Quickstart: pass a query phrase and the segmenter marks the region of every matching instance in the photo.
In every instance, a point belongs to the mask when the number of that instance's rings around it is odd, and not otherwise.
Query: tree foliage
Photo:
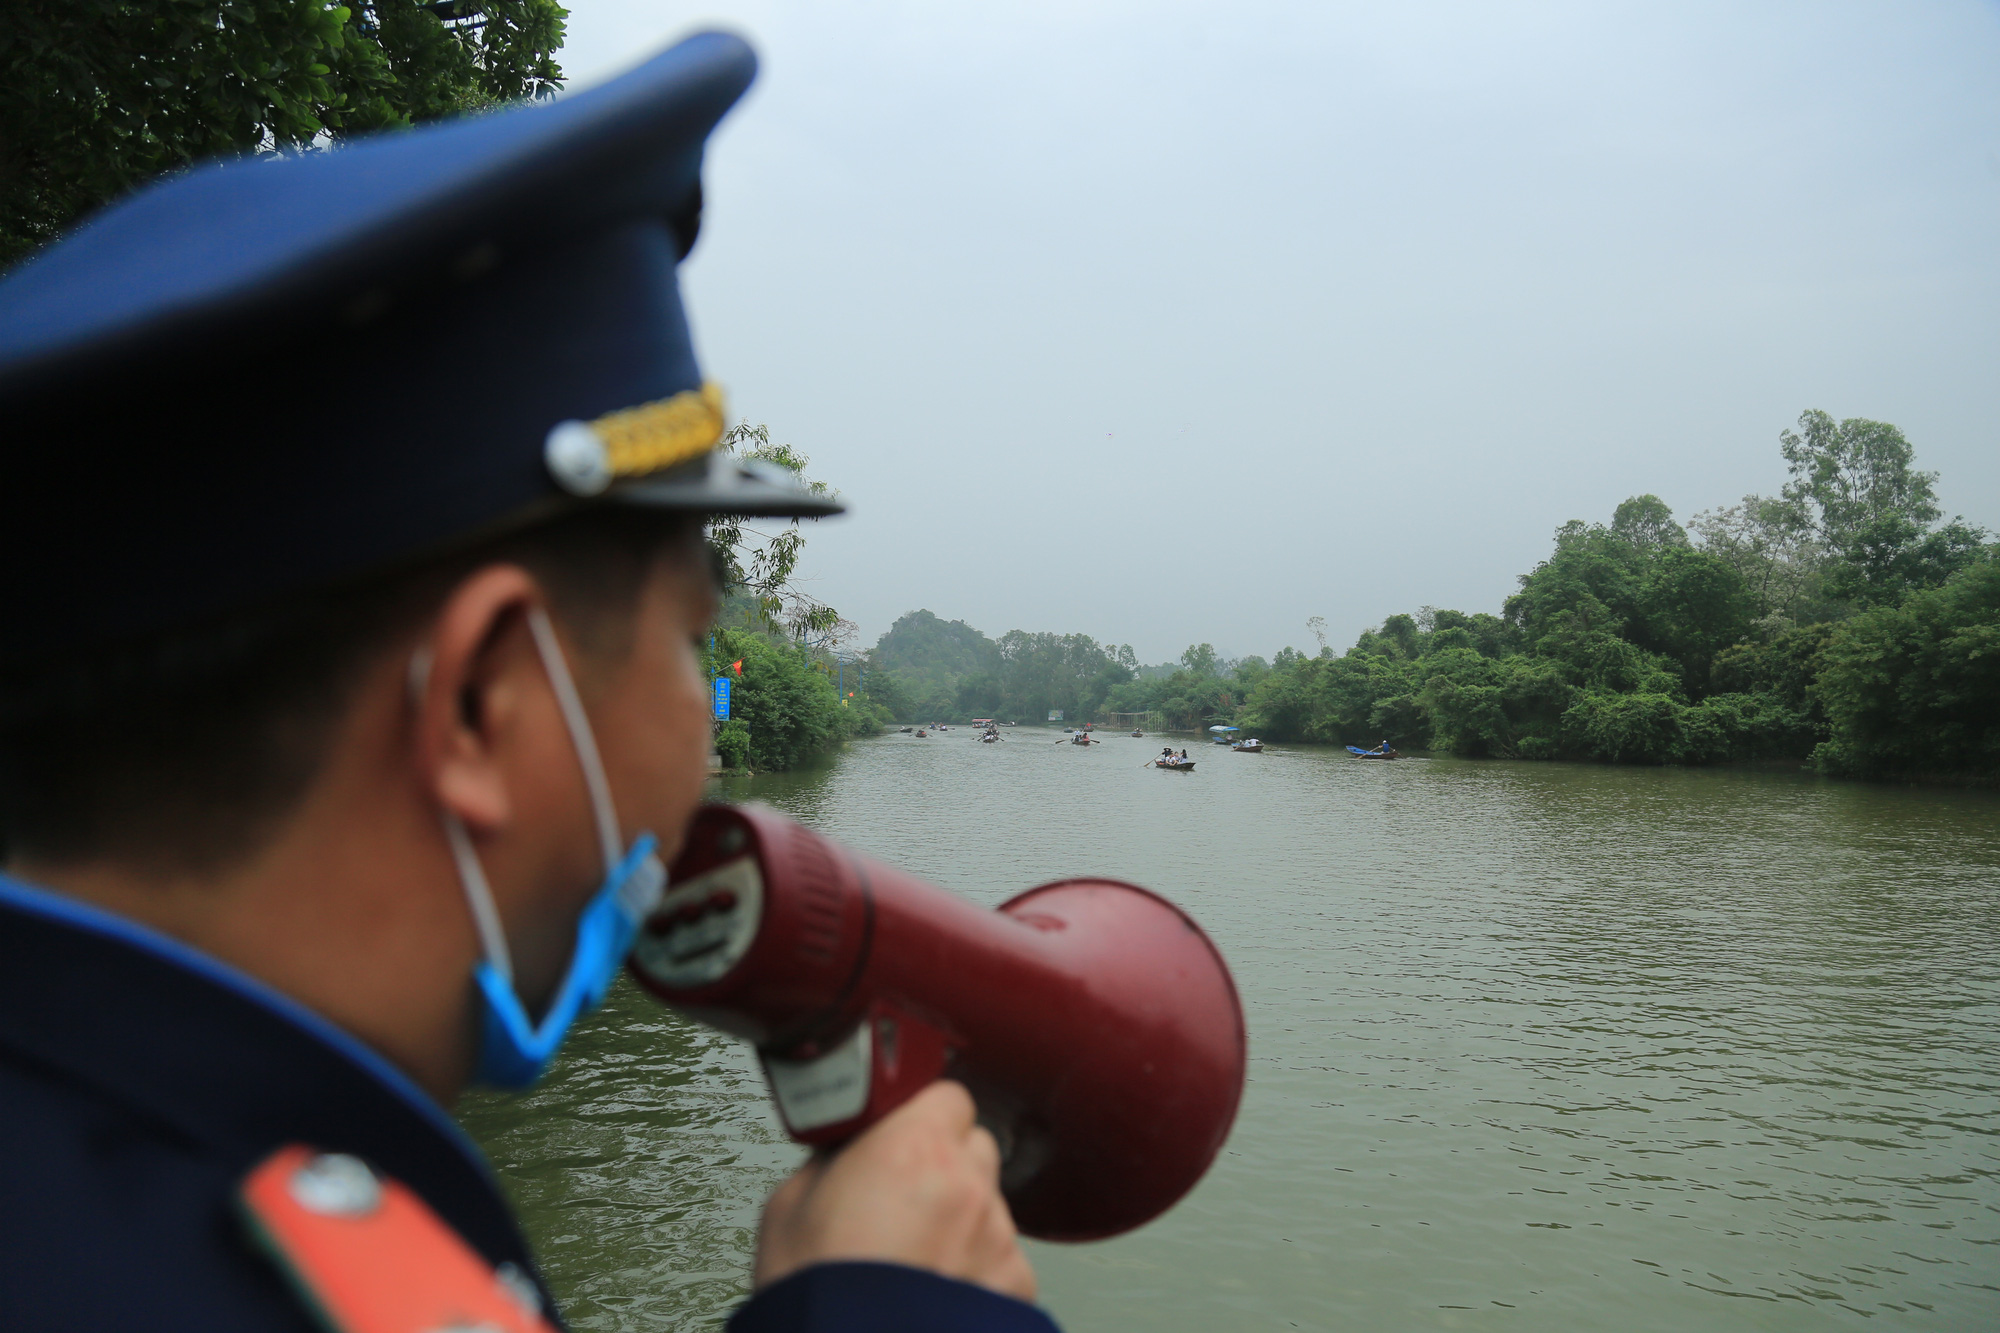
[[[0,10],[0,266],[17,260],[93,209],[157,176],[217,155],[304,150],[368,131],[405,125],[555,91],[563,78],[555,59],[568,13],[554,0],[361,0],[341,6],[318,0],[12,0]]]
[[[1792,479],[1782,489],[1783,500],[1792,505],[1823,542],[1832,550],[1844,551],[1862,530],[1886,518],[1899,517],[1921,528],[1940,518],[1934,490],[1937,474],[1914,469],[1914,448],[1894,425],[1857,418],[1837,422],[1824,411],[1808,410],[1799,417],[1798,430],[1780,432],[1781,452]]]
[[[806,540],[798,521],[779,528],[756,527],[736,516],[711,519],[706,535],[724,592],[722,612],[705,658],[711,677],[729,672],[733,679],[731,718],[718,729],[714,744],[726,767],[782,771],[800,766],[851,736],[878,731],[894,713],[860,683],[871,676],[877,691],[889,683],[872,662],[857,660],[844,669],[842,646],[855,627],[800,586],[798,572]],[[827,494],[828,484],[804,477],[810,459],[791,446],[773,442],[768,427],[745,422],[728,430],[721,447],[754,466],[784,471],[814,494]],[[836,674],[852,682],[850,699],[835,687]],[[741,675],[732,667],[740,659]]]
[[[1306,622],[1318,650],[1228,661],[1210,644],[1191,644],[1175,662],[1143,667],[1129,646],[1102,645],[1088,636],[1012,631],[995,641],[968,625],[919,610],[900,618],[870,656],[877,714],[912,721],[987,715],[1037,721],[1055,707],[1075,721],[1146,712],[1173,730],[1234,722],[1271,739],[1428,749],[1470,756],[1656,764],[1811,759],[1827,771],[1873,777],[1947,776],[2000,781],[2000,555],[1978,528],[1939,521],[1933,482],[1894,427],[1809,414],[1780,440],[1794,480],[1777,499],[1754,496],[1681,525],[1658,496],[1638,495],[1618,506],[1607,523],[1569,522],[1496,615],[1425,607],[1364,630],[1344,654],[1325,644],[1322,618]]]
[[[1197,645],[1190,645],[1181,655],[1179,662],[1182,669],[1197,677],[1212,677],[1218,674],[1218,654],[1211,644],[1204,643]]]
[[[962,621],[946,622],[925,609],[906,614],[881,638],[872,655],[903,694],[902,720],[927,721],[985,716],[1035,722],[1060,709],[1070,720],[1088,720],[1100,712],[1113,689],[1132,678],[1136,658],[1129,646],[1120,648],[1102,645],[1088,635],[1013,630],[994,641]]]
[[[944,621],[927,610],[916,610],[902,616],[880,640],[871,654],[883,672],[894,679],[899,703],[895,715],[901,721],[931,721],[997,715],[996,682],[1001,662],[998,644],[962,621]]]
[[[1032,633],[1014,629],[997,640],[1001,662],[997,695],[998,715],[1021,719],[1045,717],[1050,710],[1060,710],[1073,721],[1093,718],[1112,687],[1125,681],[1130,675],[1094,638],[1081,634]]]
[[[1962,774],[2000,776],[2000,558],[1991,547],[1936,587],[1919,589],[1896,604],[1871,608],[1840,628],[1823,649],[1824,668],[1815,684],[1831,723],[1831,735],[1817,756],[1828,771],[1880,779]]]
[[[1954,574],[1979,558],[1986,534],[1958,519],[1929,531],[1902,514],[1893,514],[1868,521],[1851,531],[1827,573],[1823,586],[1828,597],[1863,607],[1896,604],[1915,591],[1940,587]]]
[[[1824,589],[1824,549],[1796,506],[1786,501],[1752,494],[1736,505],[1695,514],[1688,526],[1698,546],[1732,565],[1741,580],[1754,618],[1771,633],[1788,626],[1822,620],[1838,611]]]
[[[890,719],[885,711],[862,690],[844,704],[824,661],[798,643],[753,630],[725,629],[717,631],[713,648],[705,655],[711,676],[725,675],[732,680],[731,719],[717,730],[715,748],[727,767],[769,771],[791,770],[811,761],[851,736],[872,734]],[[742,664],[739,675],[732,667],[739,660]]]
[[[783,631],[800,640],[834,634],[846,625],[833,608],[804,591],[796,576],[806,539],[797,519],[774,532],[751,526],[741,517],[727,516],[711,520],[707,536],[726,590],[748,598],[768,628]],[[828,494],[829,484],[803,476],[811,460],[790,445],[772,442],[768,426],[740,422],[725,433],[720,447],[752,465],[783,471],[816,496]]]
[[[1647,494],[1631,498],[1620,504],[1615,511],[1610,526],[1611,532],[1639,550],[1654,550],[1671,546],[1686,547],[1689,543],[1685,529],[1673,519],[1671,508],[1656,495]]]
[[[1826,771],[1878,777],[1926,775],[2000,780],[2000,570],[1985,533],[1958,520],[1940,524],[1934,474],[1918,471],[1910,443],[1891,425],[1809,412],[1779,442],[1792,478],[1778,499],[1749,496],[1739,506],[1697,515],[1689,533],[1655,495],[1621,503],[1608,525],[1573,521],[1557,531],[1551,556],[1522,578],[1499,618],[1426,608],[1362,633],[1346,655],[1309,657],[1287,648],[1255,686],[1237,719],[1273,738],[1423,748],[1475,756],[1669,763],[1811,757]]]

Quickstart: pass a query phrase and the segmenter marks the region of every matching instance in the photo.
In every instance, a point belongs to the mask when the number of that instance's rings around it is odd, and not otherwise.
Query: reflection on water
[[[1233,1138],[1209,1180],[1163,1221],[1098,1246],[1034,1248],[1046,1302],[1071,1331],[1546,1325],[1570,1329],[1815,1328],[1842,1321],[1966,1330],[2000,1327],[2000,806],[1992,794],[1867,788],[1772,774],[1432,761],[1362,762],[1319,748],[1197,752],[1193,775],[1140,767],[1158,742],[1119,737],[1085,750],[1028,730],[992,747],[957,732],[862,742],[820,772],[735,782],[728,795],[770,800],[823,831],[988,903],[1052,878],[1091,872],[1161,889],[1202,919],[1233,964],[1252,1028],[1251,1085]],[[710,1328],[743,1286],[757,1202],[797,1154],[780,1139],[747,1055],[622,988],[542,1090],[524,1099],[480,1101],[466,1119],[500,1164],[574,1324],[583,1329]]]
[[[512,1098],[480,1094],[461,1107],[461,1117],[487,1149],[519,1211],[573,1327],[580,1329],[675,1329],[709,1327],[747,1290],[748,1258],[762,1197],[797,1157],[765,1114],[763,1081],[739,1044],[678,1019],[623,980],[588,1029],[575,1035],[550,1080],[531,1094]]]

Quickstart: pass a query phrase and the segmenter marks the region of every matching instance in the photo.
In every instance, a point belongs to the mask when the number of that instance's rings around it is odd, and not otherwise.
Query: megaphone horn
[[[1022,1233],[1050,1240],[1095,1240],[1140,1226],[1177,1202],[1206,1173],[1231,1127],[1246,1078],[1246,1038],[1240,1003],[1222,956],[1190,917],[1147,889],[1103,878],[1066,880],[1031,889],[992,911],[840,846],[765,807],[709,805],[698,813],[660,905],[641,929],[630,963],[638,981],[677,1010],[756,1045],[785,1128],[797,1142],[832,1146],[858,1134],[939,1076],[964,1082],[1002,1150],[1001,1186]]]

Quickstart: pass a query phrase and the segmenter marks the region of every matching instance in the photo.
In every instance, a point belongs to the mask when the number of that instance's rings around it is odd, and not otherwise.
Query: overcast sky
[[[854,507],[808,540],[810,587],[875,637],[917,606],[982,628],[1082,631],[1161,661],[1204,639],[1230,656],[1312,644],[1305,620],[1322,614],[1338,647],[1386,615],[1427,604],[1493,612],[1567,518],[1602,520],[1629,494],[1657,492],[1682,516],[1782,484],[1776,436],[1807,407],[1899,424],[1941,479],[1945,510],[2000,528],[2000,8],[1990,0],[1865,3],[1341,3],[1336,0],[1019,0],[1005,5],[883,0],[574,0],[563,61],[574,88],[604,79],[693,29],[720,25],[748,35],[764,58],[761,80],[713,141],[704,236],[685,273],[698,347],[738,412],[803,450]]]

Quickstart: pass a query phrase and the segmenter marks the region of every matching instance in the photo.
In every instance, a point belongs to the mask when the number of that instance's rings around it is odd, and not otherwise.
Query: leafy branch
[[[365,0],[335,5],[322,0],[11,0],[0,8],[0,266],[23,257],[76,220],[145,181],[213,156],[311,151],[357,134],[474,111],[513,99],[551,95],[563,82],[556,59],[568,12],[554,0]]]
[[[727,591],[750,597],[767,626],[802,641],[816,636],[840,642],[853,638],[856,629],[830,606],[801,589],[795,575],[806,539],[797,519],[776,533],[748,526],[741,517],[719,517],[710,522],[708,538]],[[745,461],[783,469],[814,495],[830,494],[828,483],[804,477],[810,459],[789,445],[772,442],[767,425],[741,422],[727,430],[720,447]]]

